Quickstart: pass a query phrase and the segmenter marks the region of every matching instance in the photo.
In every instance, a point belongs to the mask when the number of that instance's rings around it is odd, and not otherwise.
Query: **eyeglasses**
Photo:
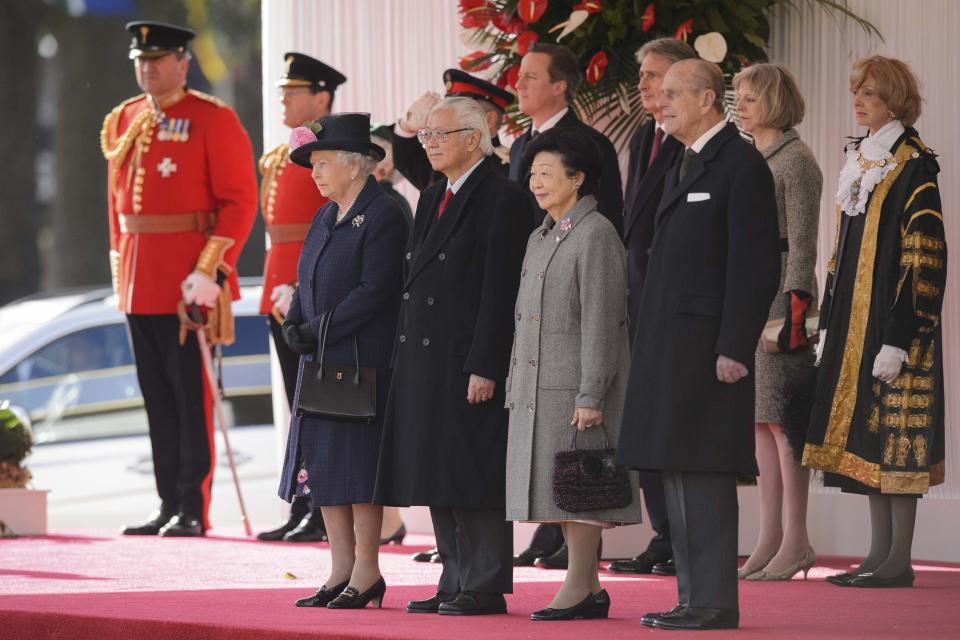
[[[425,145],[432,139],[436,141],[439,145],[445,143],[449,134],[466,131],[474,131],[477,129],[471,128],[462,128],[449,131],[440,130],[420,129],[417,133],[417,138],[421,145]]]

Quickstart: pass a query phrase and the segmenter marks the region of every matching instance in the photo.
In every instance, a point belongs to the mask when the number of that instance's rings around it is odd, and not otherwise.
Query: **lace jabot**
[[[845,214],[853,216],[865,213],[867,201],[874,188],[896,167],[897,163],[890,149],[905,131],[903,124],[898,120],[894,120],[869,137],[863,139],[857,148],[846,152],[847,157],[839,178],[839,185],[836,200]]]

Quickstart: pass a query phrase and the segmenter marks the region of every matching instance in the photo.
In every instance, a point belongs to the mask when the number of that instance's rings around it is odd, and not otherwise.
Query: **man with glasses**
[[[404,263],[404,284],[393,365],[395,370],[384,423],[374,502],[396,506],[429,505],[443,569],[435,596],[408,603],[407,612],[464,615],[506,613],[504,594],[512,592],[512,525],[505,520],[505,494],[507,417],[504,388],[513,336],[513,313],[526,243],[532,228],[532,205],[523,190],[493,169],[485,159],[494,151],[482,108],[474,100],[459,97],[442,99],[431,111],[419,136],[432,167],[446,177],[422,192]]]
[[[442,174],[433,170],[422,144],[417,137],[417,131],[426,127],[426,117],[430,110],[442,97],[431,91],[424,94],[411,104],[404,115],[394,127],[393,136],[394,165],[413,186],[422,191],[430,184],[444,178]],[[466,97],[474,99],[483,110],[494,151],[485,161],[503,175],[508,175],[508,150],[500,145],[498,134],[506,108],[515,100],[513,94],[493,84],[458,69],[447,69],[444,73],[445,97]]]
[[[288,405],[292,409],[300,356],[288,347],[282,336],[281,327],[296,287],[296,270],[306,232],[316,212],[327,200],[318,191],[309,170],[289,162],[289,146],[282,142],[260,158],[259,167],[261,175],[260,202],[268,237],[260,313],[267,315],[282,375]],[[284,111],[284,126],[293,128],[318,119],[330,113],[336,88],[348,80],[339,71],[314,58],[298,52],[284,54],[285,72],[277,82]],[[311,510],[308,496],[294,498],[288,521],[274,530],[259,533],[258,539],[267,541],[310,542],[327,540],[320,507]]]

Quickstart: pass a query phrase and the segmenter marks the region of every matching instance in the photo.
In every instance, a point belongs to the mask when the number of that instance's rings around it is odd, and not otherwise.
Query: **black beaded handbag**
[[[556,506],[565,512],[578,512],[621,508],[630,505],[633,498],[627,469],[614,463],[616,449],[610,447],[606,427],[602,425],[605,446],[601,449],[578,449],[576,443],[578,432],[575,428],[570,450],[556,452],[554,459],[553,482],[553,496]]]
[[[314,361],[304,361],[296,409],[297,416],[341,421],[371,423],[376,422],[376,369],[360,367],[356,335],[352,339],[354,361],[352,365],[329,364],[324,363],[325,344],[332,311],[323,313],[319,329],[318,358]]]

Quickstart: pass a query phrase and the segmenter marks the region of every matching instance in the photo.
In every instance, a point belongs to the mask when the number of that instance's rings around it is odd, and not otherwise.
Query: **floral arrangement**
[[[560,43],[570,48],[579,59],[585,80],[577,98],[577,107],[587,120],[605,122],[604,132],[618,145],[623,145],[643,122],[644,114],[637,89],[638,69],[635,53],[644,43],[657,38],[672,37],[688,41],[703,58],[719,64],[728,78],[748,64],[767,60],[765,49],[769,36],[769,12],[777,5],[795,6],[795,0],[534,0],[459,0],[460,23],[463,29],[462,40],[476,50],[460,59],[460,66],[465,70],[483,75],[502,87],[516,87],[520,60],[536,42]],[[829,0],[809,0],[830,11],[852,18],[865,30],[878,33],[874,26],[853,14],[840,2]],[[513,105],[507,115],[507,129],[516,132],[526,127],[527,119]]]
[[[30,453],[33,443],[29,420],[24,412],[18,408],[11,407],[8,401],[1,401],[0,406],[0,489],[7,488],[24,488],[33,476],[21,463]]]

